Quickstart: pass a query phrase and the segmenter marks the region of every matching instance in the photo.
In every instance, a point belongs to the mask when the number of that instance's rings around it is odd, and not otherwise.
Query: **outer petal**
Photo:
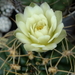
[[[52,26],[51,28],[50,26],[49,32],[48,32],[51,37],[53,34]]]
[[[31,44],[31,46],[37,47],[41,48],[46,46],[45,45],[37,44]]]
[[[29,44],[24,44],[24,48],[28,51],[31,51],[42,52],[42,49],[38,48],[40,47],[35,47]]]
[[[30,39],[32,40],[32,43],[39,43],[38,39],[34,36],[32,35],[30,35]]]
[[[48,25],[50,29],[52,26],[52,30],[53,32],[56,28],[57,24],[57,22],[55,14],[52,9],[48,10],[46,12],[46,17],[48,21]]]
[[[30,31],[30,28],[34,25],[35,21],[34,18],[30,17],[32,18],[27,18],[26,25],[27,30]]]
[[[23,33],[24,34],[27,36],[28,36],[28,32],[26,26],[24,22],[20,21],[20,23],[19,21],[17,25],[18,27]]]
[[[67,35],[65,30],[62,30],[62,31],[59,36],[52,41],[52,42],[56,43],[60,43],[58,42],[62,41],[62,38],[63,40],[66,36]]]
[[[29,16],[30,17],[35,14],[40,15],[38,14],[43,14],[43,10],[37,5],[33,6],[35,7],[28,6],[25,8],[24,13],[25,18],[26,20]],[[38,12],[38,10],[39,10],[39,11]]]
[[[50,38],[50,36],[48,35],[44,35],[38,38],[39,42],[39,43],[43,44],[47,44]]]
[[[57,25],[59,25],[62,21],[62,12],[60,11],[55,11],[55,13],[57,21]]]
[[[56,30],[57,25],[57,21],[55,16],[56,15],[52,16],[51,21],[51,26],[54,32],[55,28]]]
[[[43,3],[42,3],[40,7],[43,9],[43,10],[45,14],[47,10],[50,10],[50,6],[45,2]]]
[[[51,50],[55,48],[57,46],[56,43],[53,43],[49,44],[42,48],[42,49],[48,51],[46,50]]]
[[[50,43],[53,39],[58,37],[62,30],[64,26],[62,22],[60,25],[59,24],[55,32],[54,33],[54,34],[51,39],[50,39],[48,43]]]
[[[22,32],[18,27],[14,32],[15,37],[16,35],[16,33],[22,33]]]
[[[16,37],[23,43],[31,43],[31,41],[27,38],[29,37],[27,37],[22,33],[16,33]]]
[[[25,19],[23,14],[19,13],[21,14],[17,14],[16,17],[16,22],[18,25],[18,22],[23,21],[25,24]]]

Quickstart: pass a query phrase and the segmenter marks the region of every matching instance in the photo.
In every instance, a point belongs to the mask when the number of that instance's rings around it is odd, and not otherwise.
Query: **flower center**
[[[36,25],[35,29],[38,30],[42,30],[43,28],[46,24],[42,22],[38,22]]]
[[[44,26],[40,25],[41,26],[37,26],[36,29],[39,30],[43,29]]]

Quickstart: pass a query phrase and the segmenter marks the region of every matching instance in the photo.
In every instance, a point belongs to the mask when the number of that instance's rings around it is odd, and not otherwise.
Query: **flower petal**
[[[30,28],[34,26],[35,25],[40,21],[45,22],[43,23],[47,24],[47,20],[45,16],[42,14],[39,15],[35,14],[32,16],[33,17],[27,18],[26,25],[27,29],[30,30]]]
[[[30,35],[30,39],[32,40],[32,43],[39,43],[38,39],[34,36],[32,35]]]
[[[44,13],[46,13],[46,11],[50,9],[50,6],[45,2],[43,3],[42,3],[40,7],[43,9]]]
[[[48,24],[49,28],[52,27],[54,32],[54,28],[55,29],[57,24],[55,14],[52,9],[48,10],[46,12],[46,17],[48,21]]]
[[[16,35],[16,33],[22,33],[22,31],[18,28],[14,31],[14,35]]]
[[[49,43],[55,38],[57,38],[61,32],[64,26],[62,22],[60,25],[59,24],[55,32],[54,33],[54,34],[50,40],[47,42]]]
[[[34,36],[38,38],[44,35],[39,31],[36,31],[34,35],[36,35]]]
[[[51,36],[56,28],[57,27],[57,23],[55,15],[53,17],[52,15],[51,22],[51,26],[49,32],[50,37]]]
[[[25,22],[24,15],[20,13],[21,14],[17,14],[16,17],[16,23],[19,24],[17,23],[21,21]]]
[[[31,44],[31,46],[43,48],[41,47],[45,47],[45,45],[35,44]]]
[[[39,42],[39,43],[43,44],[47,44],[50,38],[50,36],[48,35],[44,35],[38,38]]]
[[[57,21],[55,16],[56,15],[52,16],[51,20],[51,24],[52,30],[53,31],[56,29],[57,25]]]
[[[59,25],[62,21],[62,12],[60,11],[55,11],[55,13],[57,21],[57,25]]]
[[[48,32],[51,37],[53,34],[52,26],[51,28],[50,26],[49,32]]]
[[[22,33],[16,33],[16,35],[17,39],[18,39],[23,43],[31,43],[31,41],[27,38],[29,37],[27,37]]]
[[[26,25],[27,30],[30,31],[30,28],[34,25],[35,21],[35,19],[31,17],[32,18],[27,18]]]
[[[25,24],[23,21],[20,21],[20,23],[19,21],[17,25],[18,27],[23,33],[24,34],[27,36],[28,36],[28,32]]]
[[[35,22],[41,21],[39,20],[45,21],[46,25],[47,24],[47,20],[45,16],[42,14],[36,15],[38,14],[34,14],[32,17],[34,18]]]
[[[53,43],[49,44],[42,48],[42,49],[48,51],[46,50],[51,50],[55,48],[57,46],[56,43]]]
[[[44,26],[43,29],[40,30],[40,32],[44,35],[48,35],[48,27],[46,26]]]
[[[39,47],[35,47],[30,44],[24,44],[24,49],[25,47],[26,51],[32,51],[41,52],[42,51]]]
[[[55,32],[56,33],[60,34],[63,29],[64,25],[63,23],[62,23],[58,25]]]
[[[58,43],[63,39],[67,36],[65,35],[67,35],[65,30],[62,30],[62,31],[59,36],[52,41],[52,42],[57,43]]]
[[[28,19],[26,18],[30,17],[35,14],[40,15],[38,14],[43,14],[43,10],[37,5],[33,6],[35,7],[27,6],[24,11],[24,15],[25,17],[23,18]],[[39,11],[38,12],[38,10],[39,10]]]

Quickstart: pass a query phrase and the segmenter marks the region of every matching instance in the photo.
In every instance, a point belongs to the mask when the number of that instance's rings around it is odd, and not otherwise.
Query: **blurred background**
[[[32,2],[37,3],[39,5],[44,2],[46,2],[50,5],[51,9],[52,7],[54,11],[57,10],[61,10],[63,13],[63,22],[65,26],[64,29],[66,29],[68,36],[68,38],[72,41],[70,42],[75,43],[75,0],[0,0],[0,37],[4,35],[8,32],[16,29],[17,27],[15,23],[15,15],[18,13],[23,13],[25,7],[27,6]]]

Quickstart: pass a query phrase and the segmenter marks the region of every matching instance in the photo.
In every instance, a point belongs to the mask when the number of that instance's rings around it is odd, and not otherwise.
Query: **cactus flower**
[[[63,28],[64,26],[62,22],[62,12],[60,11],[56,11],[54,12],[45,1],[44,3],[42,3],[39,7],[37,4],[33,3],[33,5],[31,4],[30,6],[26,6],[23,14],[20,13],[16,15],[16,23],[18,27],[15,32],[15,34],[16,38],[22,42],[23,44],[24,42],[24,48],[28,51],[44,52],[49,51],[47,50],[52,50],[57,47],[57,44],[62,41],[62,38],[63,40],[66,36],[66,32]]]

